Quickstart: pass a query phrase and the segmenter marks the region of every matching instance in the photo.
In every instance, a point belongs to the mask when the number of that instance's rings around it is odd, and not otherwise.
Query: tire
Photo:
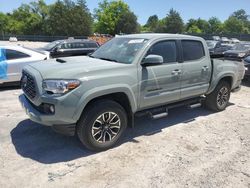
[[[127,126],[127,115],[123,107],[119,104],[111,100],[101,100],[95,102],[85,110],[77,124],[77,134],[80,140],[84,146],[93,151],[103,151],[111,148],[115,146],[119,142],[121,138],[124,133]]]
[[[228,82],[224,81],[220,81],[216,87],[213,92],[206,96],[205,104],[206,108],[207,108],[213,111],[217,112],[225,110],[225,109],[227,106],[230,98],[230,94],[231,90],[230,85]]]

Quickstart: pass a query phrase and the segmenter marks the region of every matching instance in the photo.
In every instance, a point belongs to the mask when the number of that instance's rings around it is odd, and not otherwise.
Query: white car
[[[231,38],[231,42],[235,44],[237,43],[241,43],[239,42],[241,41],[236,38]]]
[[[39,61],[48,59],[50,57],[49,56],[40,52],[37,52],[33,50],[19,46],[1,46],[0,44],[0,86],[6,83],[12,83],[19,82],[21,78],[22,73],[22,69],[25,65]]]

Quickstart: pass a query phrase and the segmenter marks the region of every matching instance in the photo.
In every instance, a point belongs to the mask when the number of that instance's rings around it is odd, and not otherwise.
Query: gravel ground
[[[145,117],[136,119],[136,128],[127,130],[126,135],[121,144],[113,149],[100,153],[93,153],[86,150],[76,138],[63,136],[53,132],[50,128],[31,122],[22,110],[17,98],[21,91],[17,88],[1,88],[0,94],[0,187],[87,187],[91,188],[106,187],[197,187],[209,188],[214,187],[250,187],[250,82],[244,84],[240,92],[232,94],[230,104],[225,111],[218,113],[212,113],[202,108],[193,109],[179,108],[171,110],[168,117],[160,120],[152,120]],[[42,42],[12,42],[0,41],[0,45],[15,45],[19,44],[27,47],[38,48],[47,44]]]
[[[250,187],[250,83],[244,85],[241,91],[232,94],[230,104],[225,111],[218,113],[212,113],[202,108],[198,108],[191,110],[184,108],[172,109],[168,117],[160,120],[152,120],[146,117],[136,119],[136,128],[128,129],[125,137],[119,146],[105,152],[95,153],[90,152],[83,147],[77,138],[63,136],[53,132],[50,128],[31,122],[22,110],[17,98],[20,93],[20,89],[6,88],[0,91],[0,164],[0,187],[86,187],[90,188],[107,187],[200,187],[208,188],[217,187]]]

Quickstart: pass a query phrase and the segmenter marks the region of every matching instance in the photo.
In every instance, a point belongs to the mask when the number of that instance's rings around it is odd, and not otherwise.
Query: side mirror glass
[[[163,57],[159,55],[155,55],[151,54],[153,55],[149,55],[145,57],[141,64],[141,65],[146,66],[150,66],[163,64],[164,60],[163,62]]]

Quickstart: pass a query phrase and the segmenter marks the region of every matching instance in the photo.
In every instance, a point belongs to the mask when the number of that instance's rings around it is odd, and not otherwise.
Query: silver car
[[[22,69],[25,65],[39,61],[49,58],[48,55],[26,48],[19,46],[1,46],[0,44],[0,86],[6,83],[13,83],[18,82],[21,78],[22,73]]]

